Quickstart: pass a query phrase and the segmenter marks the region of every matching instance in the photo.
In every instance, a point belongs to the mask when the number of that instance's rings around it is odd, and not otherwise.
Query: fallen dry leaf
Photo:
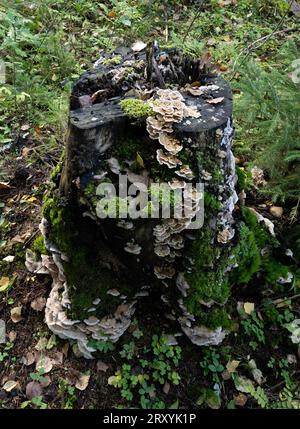
[[[298,2],[294,1],[293,0],[290,6],[290,9],[293,13],[295,16],[299,18],[300,16],[300,4]]]
[[[217,104],[221,103],[224,99],[224,97],[217,97],[219,98],[210,99],[212,100],[208,100],[206,101],[210,104]]]
[[[35,361],[35,357],[34,353],[30,352],[27,352],[27,354],[21,358],[21,363],[27,366],[28,366],[32,365]]]
[[[114,18],[118,15],[117,14],[114,10],[109,11],[107,15],[109,16],[107,17]]]
[[[168,395],[170,388],[170,384],[166,381],[163,387],[163,392],[167,395]]]
[[[13,262],[15,258],[15,256],[11,255],[9,255],[4,258],[2,260],[9,263]]]
[[[237,376],[234,380],[235,388],[240,392],[245,393],[249,393],[249,392],[254,386],[253,381],[243,376]]]
[[[52,364],[55,365],[62,365],[63,363],[63,358],[64,356],[62,352],[57,351],[51,359]]]
[[[13,243],[24,243],[26,239],[24,236],[21,236],[18,234],[12,238],[11,241]]]
[[[9,183],[4,182],[0,182],[0,189],[8,189],[12,187],[8,184]]]
[[[10,283],[10,279],[7,277],[1,277],[0,282],[0,289],[2,288],[6,288],[9,284]]]
[[[227,380],[231,379],[231,375],[227,369],[225,370],[221,373],[223,380]]]
[[[90,377],[90,375],[84,374],[80,374],[79,378],[78,379],[75,384],[75,386],[77,389],[82,391],[86,389],[88,385]]]
[[[109,366],[103,362],[102,361],[98,361],[97,364],[97,371],[101,371],[106,372],[108,370]]]
[[[40,396],[42,395],[43,391],[42,387],[39,382],[35,381],[32,381],[28,383],[26,387],[26,397],[30,400],[35,397]]]
[[[287,361],[291,364],[297,364],[297,359],[296,355],[292,354],[288,354],[287,357]]]
[[[48,373],[52,370],[53,366],[51,359],[47,356],[42,356],[44,357],[40,357],[38,361],[36,363],[36,370],[44,369],[44,373]]]
[[[239,395],[235,395],[233,396],[235,404],[242,407],[246,404],[247,400],[248,399],[246,395],[242,393],[237,394]]]
[[[45,347],[49,350],[50,350],[55,347],[57,343],[56,336],[53,334],[52,334],[49,339],[47,343],[47,347]]]
[[[69,384],[74,385],[78,380],[81,374],[79,371],[72,368],[69,368],[66,376],[66,380],[67,380]]]
[[[216,44],[216,40],[213,38],[209,38],[207,41],[207,45],[210,46],[212,46]]]
[[[222,6],[222,8],[228,5],[232,5],[231,4],[235,5],[237,2],[237,0],[220,0],[218,3],[221,8]]]
[[[271,215],[277,218],[281,218],[283,215],[283,207],[277,206],[271,206],[269,210]]]
[[[138,41],[134,43],[131,47],[132,50],[136,52],[138,52],[144,49],[147,45],[147,44],[142,41]]]
[[[243,308],[244,306],[244,310],[246,314],[251,315],[251,314],[254,310],[255,306],[254,307],[254,303],[246,302],[245,304],[244,302]]]
[[[2,319],[0,319],[0,344],[4,344],[6,341],[6,324],[4,320]]]
[[[40,385],[44,388],[48,387],[51,383],[51,379],[48,375],[44,375],[46,376],[43,376],[41,382],[40,380]]]
[[[10,331],[8,334],[9,341],[13,342],[15,341],[17,337],[17,333],[14,331]]]
[[[20,306],[12,308],[10,312],[11,316],[11,321],[12,319],[13,323],[17,323],[21,321],[22,319],[21,312],[22,310],[22,306]]]
[[[230,374],[235,372],[236,369],[239,365],[240,361],[234,360],[230,361],[229,361],[226,366],[227,370]]]
[[[8,292],[9,289],[11,289],[15,282],[17,278],[17,276],[15,272],[13,278],[3,277],[0,280],[0,292]]]
[[[62,353],[63,353],[65,357],[67,357],[69,349],[69,343],[65,343],[62,348]]]
[[[28,157],[29,153],[33,150],[31,149],[26,147],[22,149],[22,155],[24,158]]]
[[[19,389],[20,387],[19,382],[12,380],[8,380],[3,386],[3,390],[7,391],[5,392],[10,392],[16,389]]]
[[[20,201],[20,203],[38,203],[38,201],[36,197],[27,195],[23,195],[23,196]]]
[[[32,301],[30,305],[33,310],[38,311],[42,311],[46,305],[46,298],[42,297],[38,297]]]
[[[255,381],[260,385],[263,383],[264,379],[262,371],[259,369],[257,367],[256,363],[254,359],[252,359],[249,361],[249,365],[251,373]]]
[[[36,345],[35,344],[35,348],[38,352],[39,351],[45,350],[47,346],[48,340],[46,337],[41,337],[38,341]]]
[[[280,298],[281,299],[274,300],[273,303],[276,307],[277,308],[283,308],[287,307],[286,308],[290,307],[290,301],[287,299],[284,300]]]

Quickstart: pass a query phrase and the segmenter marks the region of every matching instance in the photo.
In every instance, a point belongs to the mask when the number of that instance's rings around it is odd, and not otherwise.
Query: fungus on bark
[[[224,306],[230,294],[230,274],[241,262],[234,252],[239,245],[241,234],[240,220],[234,212],[238,199],[235,189],[236,178],[234,157],[231,148],[233,132],[231,91],[224,79],[217,76],[202,74],[199,60],[192,59],[175,50],[161,52],[157,47],[148,54],[140,43],[132,49],[121,48],[110,54],[104,54],[90,71],[84,74],[74,85],[71,96],[69,124],[69,132],[63,166],[55,177],[44,200],[43,217],[40,227],[48,254],[38,259],[28,250],[26,265],[30,271],[49,273],[54,280],[46,307],[46,323],[53,332],[62,338],[69,338],[76,341],[80,354],[91,359],[95,350],[90,344],[90,339],[117,341],[130,325],[138,301],[151,292],[151,286],[159,281],[163,289],[165,311],[171,319],[177,319],[182,329],[193,343],[200,345],[218,344],[224,339],[230,325]],[[191,205],[182,218],[177,218],[171,214],[169,218],[122,218],[119,210],[115,219],[99,218],[99,184],[113,185],[120,193],[123,189],[119,181],[122,172],[132,184],[165,183],[173,191],[183,190]],[[200,213],[203,196],[205,201],[205,217],[203,226],[190,230],[196,213]],[[113,202],[119,207],[126,198],[114,196]],[[197,182],[205,182],[204,194],[196,189]],[[151,213],[152,207],[150,203],[142,207],[144,214]],[[174,210],[177,203],[174,198],[170,204]]]

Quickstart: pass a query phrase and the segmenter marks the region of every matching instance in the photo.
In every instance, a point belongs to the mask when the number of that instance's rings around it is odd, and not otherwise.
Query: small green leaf
[[[172,409],[178,409],[179,407],[179,400],[177,399],[172,405],[171,404],[169,408]]]
[[[137,163],[140,167],[144,168],[144,163],[143,159],[139,153],[137,151],[137,155],[136,159]]]
[[[8,277],[2,277],[0,280],[0,292],[5,293],[3,292],[8,292],[12,287],[16,280],[17,276],[13,276],[10,280]]]

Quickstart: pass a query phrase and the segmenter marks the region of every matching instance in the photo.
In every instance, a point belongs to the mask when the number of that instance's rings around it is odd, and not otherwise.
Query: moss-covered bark
[[[153,69],[149,81],[145,81],[143,71],[147,65],[145,55],[125,53],[117,63],[113,57],[106,56],[97,68],[83,76],[74,87],[72,95],[68,142],[62,159],[51,175],[52,184],[44,202],[43,215],[47,222],[45,244],[59,269],[64,288],[61,299],[67,301],[66,310],[70,326],[75,318],[79,331],[91,330],[94,340],[109,334],[115,339],[122,334],[130,322],[132,304],[152,286],[160,286],[163,291],[162,299],[190,339],[198,345],[218,344],[231,327],[229,300],[232,286],[249,282],[256,273],[261,272],[267,282],[287,274],[286,267],[275,266],[272,252],[263,252],[265,246],[276,247],[276,241],[257,220],[255,214],[239,205],[235,185],[241,191],[246,185],[247,179],[242,171],[236,172],[231,146],[233,132],[231,114],[231,96],[229,86],[220,78],[198,76],[199,66],[174,55],[171,68],[162,59],[161,76],[157,78]],[[97,189],[99,183],[110,182],[118,191],[120,174],[127,175],[130,184],[141,180],[144,184],[168,182],[168,186],[182,187],[204,183],[204,223],[200,230],[188,230],[191,219],[154,219],[119,219],[122,204],[127,205],[127,198],[114,197],[118,214],[115,219],[99,219],[97,209],[98,200]],[[145,85],[138,98],[132,98],[132,93],[136,93],[135,81]],[[168,89],[157,91],[155,79],[164,79]],[[159,191],[156,196],[160,203],[165,203],[165,193]],[[182,71],[185,66],[188,71],[186,81],[182,83]],[[170,208],[176,207],[176,200],[173,193],[170,199]],[[104,92],[109,99],[92,101]],[[34,245],[41,254],[43,250],[40,240]],[[148,203],[143,210],[151,214],[152,205]],[[201,80],[200,86],[190,86],[193,81]],[[214,104],[207,102],[217,97],[221,101]],[[58,313],[55,329],[60,329]],[[198,205],[200,196],[195,192],[195,196]],[[79,327],[83,320],[88,327]],[[178,69],[177,78],[171,71]],[[86,337],[83,346],[88,350]],[[123,321],[119,330],[118,319]],[[97,331],[96,323],[103,326]],[[86,104],[82,107],[82,95]]]

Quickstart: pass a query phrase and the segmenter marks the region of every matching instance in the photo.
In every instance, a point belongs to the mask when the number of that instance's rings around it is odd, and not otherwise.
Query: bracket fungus
[[[159,142],[171,155],[175,155],[179,153],[182,150],[183,146],[181,145],[177,139],[172,136],[165,133],[160,133],[159,136]]]
[[[178,166],[176,165],[181,165],[182,163],[175,155],[169,154],[164,153],[161,149],[158,149],[156,153],[157,154],[156,157],[159,164],[162,165],[164,164],[168,166],[168,168],[175,168]]]

